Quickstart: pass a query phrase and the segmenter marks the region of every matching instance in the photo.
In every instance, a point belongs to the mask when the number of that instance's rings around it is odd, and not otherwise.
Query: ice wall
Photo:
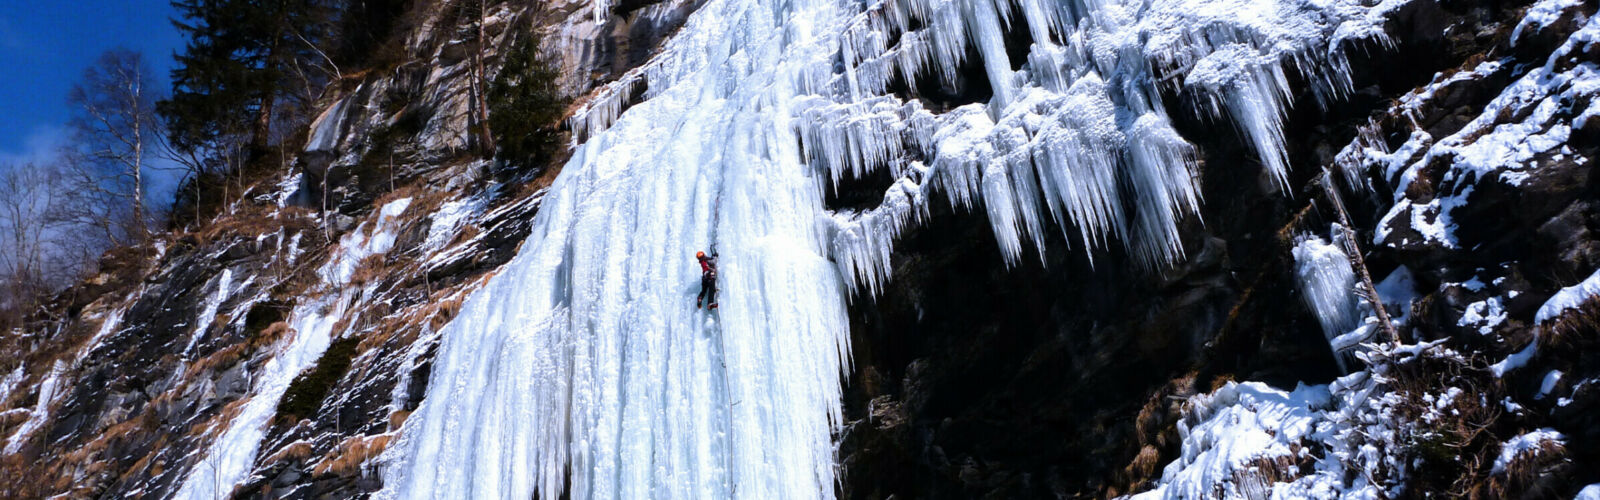
[[[1237,128],[1281,181],[1286,174],[1280,121],[1291,100],[1290,77],[1311,81],[1319,99],[1334,99],[1347,88],[1340,40],[1382,38],[1376,26],[1392,1],[1369,8],[1353,1],[1247,0],[1065,2],[964,0],[849,1],[708,0],[652,61],[607,86],[571,119],[579,146],[550,189],[520,254],[469,299],[444,331],[425,398],[383,455],[384,498],[557,498],[569,478],[573,498],[813,498],[833,496],[832,432],[839,419],[840,375],[850,359],[844,300],[853,289],[874,290],[887,277],[894,239],[938,196],[988,215],[1007,260],[1014,263],[1049,230],[1064,230],[1087,247],[1105,248],[1117,241],[1152,267],[1182,258],[1176,225],[1198,209],[1195,148],[1172,128],[1160,91],[1176,91],[1193,105],[1181,111],[1227,121]],[[969,53],[995,93],[987,101],[943,110],[888,92],[897,80],[910,87],[924,74],[954,85]],[[829,213],[820,200],[826,184],[886,167],[897,178],[880,206],[866,211]],[[699,280],[693,252],[711,248],[721,253],[721,309],[709,313],[692,307]],[[1033,40],[1025,49],[1007,41],[1024,32]],[[1027,51],[1020,68],[1011,63],[1017,50]],[[643,102],[626,106],[642,85]]]
[[[652,79],[654,94],[580,147],[549,191],[520,254],[466,302],[445,330],[426,396],[386,451],[383,498],[499,498],[558,497],[568,471],[574,498],[805,498],[826,496],[833,490],[831,430],[839,418],[840,374],[848,351],[843,285],[827,255],[819,227],[821,179],[802,161],[790,108],[810,67],[826,64],[835,34],[850,12],[832,3],[713,1],[702,7],[668,48],[673,57]],[[693,307],[700,280],[694,252],[715,249],[720,255],[720,308],[711,313]]]

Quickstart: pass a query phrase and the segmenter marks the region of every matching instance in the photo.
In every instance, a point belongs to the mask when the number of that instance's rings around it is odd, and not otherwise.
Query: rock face
[[[1172,128],[1193,144],[1199,210],[1174,224],[1182,257],[1167,266],[1043,230],[1037,249],[999,235],[983,199],[962,207],[936,198],[894,240],[881,288],[858,290],[849,309],[852,356],[837,442],[837,496],[848,498],[1078,498],[1149,494],[1424,497],[1444,494],[1568,499],[1600,475],[1600,340],[1600,202],[1592,168],[1600,152],[1600,29],[1594,0],[1511,2],[1410,0],[1382,12],[1387,45],[1345,37],[1353,88],[1338,103],[1317,107],[1317,86],[1295,75],[1283,130],[1283,177],[1250,128],[1219,126],[1217,117],[1172,116]],[[30,327],[3,340],[11,361],[0,360],[0,497],[353,498],[381,490],[380,455],[425,396],[443,325],[517,253],[564,157],[530,171],[504,172],[470,154],[469,20],[441,6],[404,37],[409,63],[335,84],[289,171],[258,175],[228,211],[192,233],[171,234],[153,247],[108,253],[97,276],[62,293]],[[484,22],[492,67],[504,46],[534,38],[560,72],[579,139],[646,95],[646,64],[705,1],[619,2],[597,15],[591,2],[495,5]],[[1304,301],[1293,247],[1311,237],[1331,242],[1375,283],[1358,283],[1360,346],[1322,328],[1326,314]],[[954,83],[896,81],[885,85],[924,112],[945,113],[994,96],[975,57],[956,69]],[[828,187],[826,204],[840,215],[885,208],[899,181],[887,169],[867,170]],[[1265,420],[1269,408],[1305,424],[1226,451],[1231,418]],[[1000,50],[1018,52],[1031,37],[1022,23],[1004,28]],[[1178,107],[1189,91],[1158,85],[1152,99]],[[922,164],[911,146],[900,160]]]
[[[1190,412],[1183,398],[1212,390],[1227,380],[1257,380],[1286,389],[1331,381],[1340,373],[1312,315],[1298,299],[1291,248],[1300,234],[1324,234],[1337,217],[1322,192],[1319,167],[1332,168],[1376,280],[1399,268],[1413,282],[1390,308],[1407,341],[1439,340],[1487,366],[1558,330],[1564,340],[1588,346],[1598,335],[1582,318],[1542,324],[1533,315],[1553,292],[1594,272],[1591,207],[1596,193],[1589,176],[1597,151],[1592,135],[1594,50],[1599,47],[1581,29],[1595,10],[1592,2],[1546,2],[1529,5],[1411,2],[1385,26],[1397,45],[1352,62],[1356,91],[1347,104],[1330,110],[1297,109],[1286,122],[1293,190],[1285,197],[1252,180],[1255,160],[1228,131],[1207,134],[1206,123],[1180,123],[1180,131],[1202,143],[1205,223],[1184,226],[1188,261],[1167,272],[1139,274],[1113,256],[1086,257],[1053,240],[1043,258],[1005,267],[980,219],[958,210],[940,210],[896,248],[891,283],[880,298],[861,297],[852,309],[857,363],[849,385],[848,423],[841,438],[842,496],[854,498],[1104,497],[1143,491],[1192,459],[1174,426]],[[1565,498],[1594,481],[1593,422],[1565,408],[1593,398],[1588,391],[1595,372],[1569,363],[1582,356],[1540,348],[1524,368],[1474,382],[1507,387],[1504,414],[1487,425],[1503,440],[1548,425],[1565,434],[1565,454],[1528,456],[1529,463],[1563,464],[1537,473],[1538,479],[1510,478],[1481,462],[1422,468],[1449,478],[1389,482],[1390,495],[1419,496],[1442,492]],[[1494,454],[1502,445],[1490,439],[1465,443],[1466,448]],[[1435,381],[1427,390],[1445,391],[1453,382]],[[1542,393],[1537,382],[1559,380]],[[1416,448],[1392,452],[1417,457]]]

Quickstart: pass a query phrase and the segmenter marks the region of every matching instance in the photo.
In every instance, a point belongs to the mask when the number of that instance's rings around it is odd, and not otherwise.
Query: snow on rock
[[[1393,247],[1433,245],[1448,249],[1461,249],[1454,212],[1470,203],[1480,184],[1493,182],[1515,190],[1546,166],[1564,161],[1582,165],[1590,161],[1567,144],[1575,126],[1582,127],[1595,106],[1574,110],[1574,103],[1588,103],[1600,96],[1600,63],[1587,56],[1600,41],[1600,24],[1583,18],[1584,25],[1551,54],[1543,65],[1530,68],[1487,104],[1475,118],[1453,134],[1435,141],[1419,130],[1387,161],[1391,167],[1398,162],[1408,162],[1398,175],[1389,176],[1397,181],[1394,192],[1397,203],[1385,214],[1377,231],[1377,243]],[[1448,164],[1435,186],[1417,199],[1406,198],[1411,186],[1427,167]],[[1484,63],[1475,70],[1429,85],[1435,88],[1502,70],[1499,64]],[[1379,153],[1346,150],[1350,158],[1383,159]],[[1548,0],[1531,10],[1536,25],[1542,13],[1556,3]],[[1369,149],[1379,141],[1357,140]],[[1420,92],[1414,99],[1425,99],[1429,92]]]
[[[1536,454],[1549,442],[1560,446],[1566,440],[1564,435],[1552,429],[1544,428],[1513,437],[1502,444],[1501,449],[1494,463],[1492,472],[1496,474],[1504,473],[1506,469],[1513,461],[1526,455]]]
[[[1532,340],[1521,350],[1508,356],[1504,359],[1491,365],[1489,370],[1497,377],[1502,377],[1507,373],[1518,368],[1525,366],[1534,356],[1537,352],[1539,341],[1539,336],[1536,332]]]
[[[1411,458],[1404,455],[1404,445],[1453,410],[1452,402],[1466,391],[1448,386],[1436,393],[1419,395],[1426,408],[1413,421],[1396,409],[1407,402],[1385,386],[1390,379],[1385,366],[1415,362],[1426,356],[1465,362],[1458,353],[1439,346],[1441,342],[1397,346],[1377,345],[1358,356],[1369,365],[1328,385],[1302,386],[1287,392],[1253,382],[1229,383],[1212,393],[1193,396],[1185,409],[1185,420],[1180,423],[1181,457],[1168,464],[1153,489],[1132,496],[1137,499],[1246,498],[1344,498],[1365,499],[1394,498],[1403,490]],[[1383,484],[1370,482],[1376,477],[1385,477]]]
[[[1558,318],[1567,311],[1578,308],[1585,302],[1600,294],[1600,270],[1598,270],[1577,284],[1563,288],[1545,302],[1538,310],[1535,316],[1535,322],[1541,324]]]
[[[1458,326],[1473,328],[1483,335],[1488,335],[1493,333],[1496,327],[1505,321],[1507,317],[1507,313],[1502,305],[1500,297],[1491,297],[1469,304],[1458,321]]]
[[[1510,41],[1513,47],[1522,39],[1525,32],[1536,33],[1548,27],[1559,20],[1563,11],[1581,8],[1584,2],[1580,0],[1540,0],[1530,7],[1525,13],[1523,18],[1514,29]]]
[[[300,191],[304,176],[303,172],[296,171],[291,175],[285,176],[277,185],[278,191],[275,197],[275,202],[280,208],[287,206],[292,198]]]
[[[1133,496],[1136,499],[1229,497],[1236,498],[1260,494],[1260,484],[1235,480],[1236,474],[1284,458],[1296,462],[1311,458],[1310,450],[1301,445],[1315,430],[1319,410],[1327,407],[1332,401],[1327,385],[1301,386],[1288,393],[1257,382],[1229,383],[1211,394],[1195,396],[1189,403],[1193,409],[1185,421],[1177,425],[1185,445],[1181,457],[1165,467],[1158,488]]]
[[[1398,326],[1404,324],[1408,321],[1411,310],[1411,302],[1420,296],[1416,286],[1416,281],[1410,269],[1401,265],[1374,286],[1391,314],[1395,315],[1392,319]]]
[[[1537,399],[1543,398],[1553,392],[1563,376],[1563,372],[1559,370],[1550,370],[1546,375],[1541,382],[1539,393],[1534,397]]]

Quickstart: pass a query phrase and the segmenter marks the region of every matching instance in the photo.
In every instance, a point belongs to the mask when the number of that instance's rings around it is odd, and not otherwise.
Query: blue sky
[[[62,125],[71,114],[65,97],[85,69],[104,51],[120,45],[144,53],[161,85],[167,85],[173,54],[183,46],[183,38],[167,20],[173,12],[167,0],[102,0],[56,1],[4,0],[0,2],[0,84],[0,160],[24,159],[49,150],[63,136]]]

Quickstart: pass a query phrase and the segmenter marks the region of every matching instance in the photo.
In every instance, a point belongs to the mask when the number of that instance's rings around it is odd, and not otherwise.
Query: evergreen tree
[[[508,165],[518,169],[533,167],[548,161],[561,145],[559,131],[560,121],[568,101],[562,95],[558,85],[559,74],[539,53],[540,40],[536,37],[521,38],[507,51],[504,64],[488,91],[488,122],[498,148],[498,157]]]
[[[293,93],[325,83],[329,75],[308,74],[301,68],[321,66],[325,59],[315,45],[329,37],[335,5],[325,0],[174,0],[172,4],[180,15],[172,23],[189,39],[183,52],[175,56],[179,65],[173,72],[173,90],[170,98],[162,102],[159,109],[167,121],[171,143],[181,150],[192,150],[231,134],[249,134],[249,147],[259,152],[271,144],[275,108],[281,100],[297,95]]]

